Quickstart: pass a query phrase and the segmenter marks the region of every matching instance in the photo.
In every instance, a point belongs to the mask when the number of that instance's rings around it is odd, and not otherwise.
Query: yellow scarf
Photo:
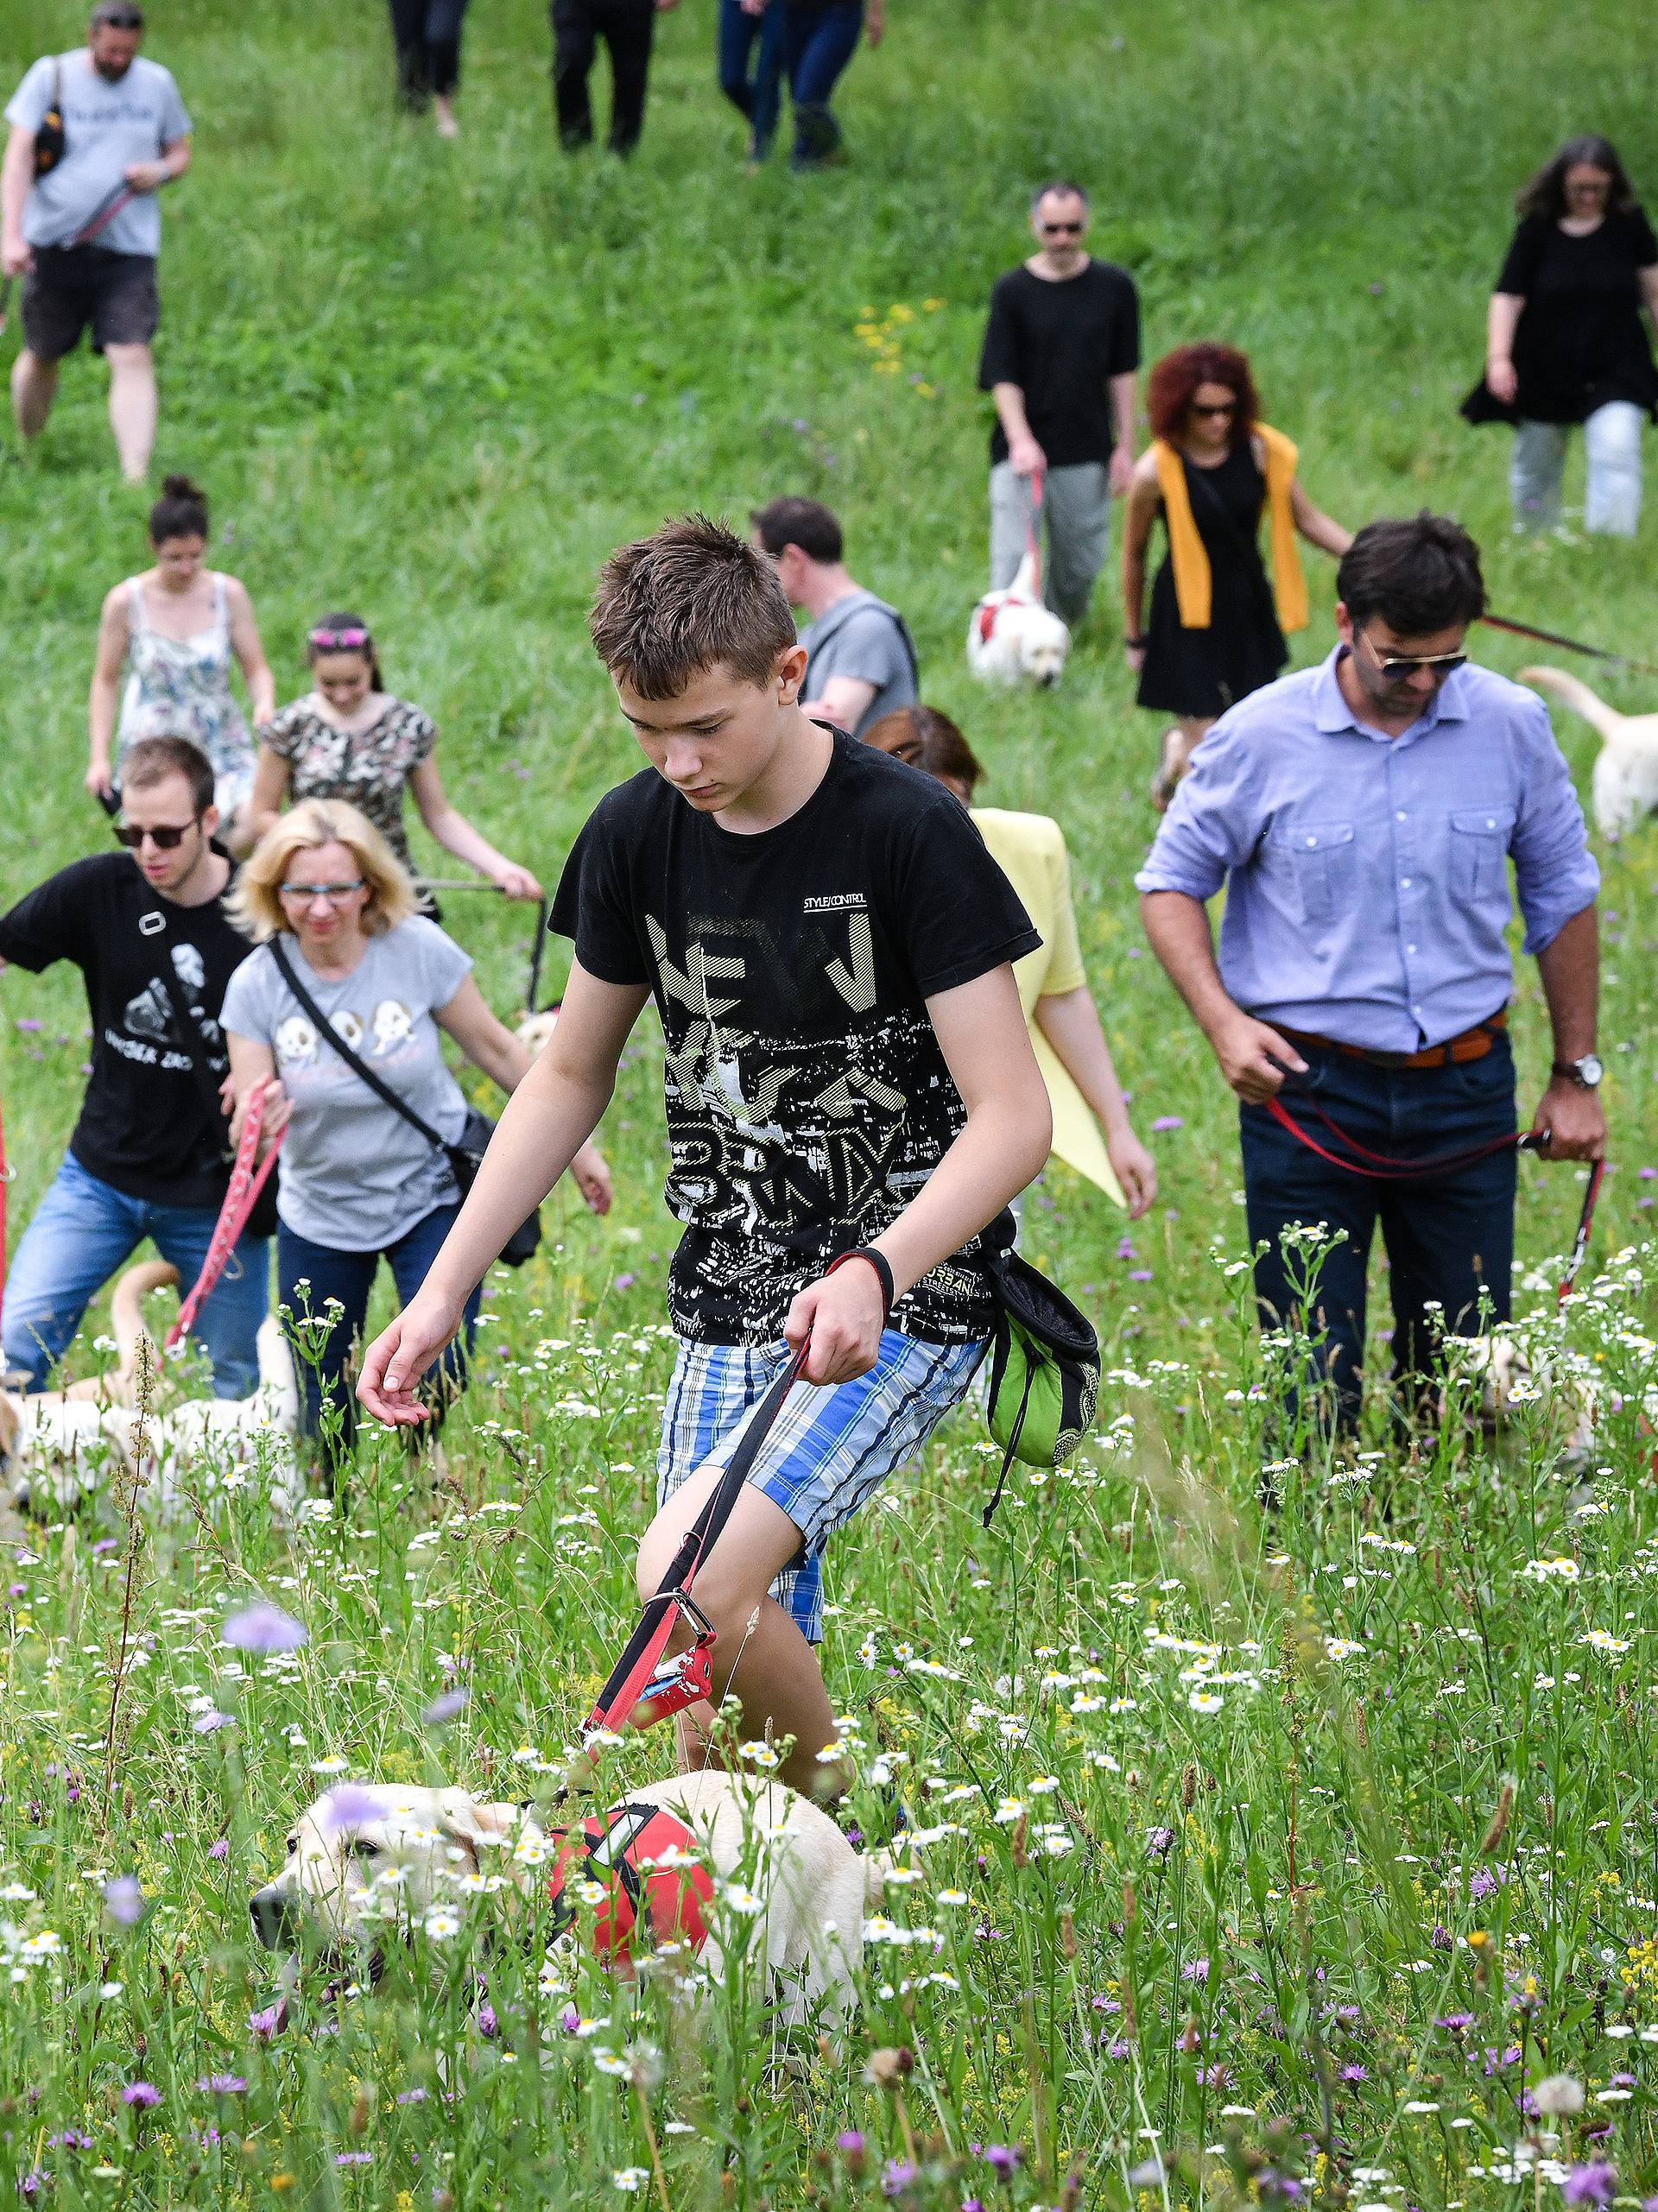
[[[1210,562],[1193,515],[1187,481],[1178,449],[1161,439],[1153,442],[1157,480],[1162,497],[1180,623],[1187,629],[1208,629],[1211,621],[1212,583]],[[1258,422],[1252,433],[1261,440],[1266,454],[1265,477],[1269,519],[1273,593],[1280,627],[1287,633],[1303,629],[1308,623],[1307,592],[1297,547],[1290,501],[1298,451],[1289,438]]]

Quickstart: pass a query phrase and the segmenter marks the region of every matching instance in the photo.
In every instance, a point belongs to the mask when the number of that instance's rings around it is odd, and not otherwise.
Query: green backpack
[[[990,1273],[997,1307],[987,1402],[988,1421],[992,1438],[1004,1453],[994,1495],[983,1513],[987,1528],[999,1502],[1013,1459],[1043,1469],[1061,1464],[1073,1453],[1094,1419],[1101,1372],[1098,1336],[1085,1315],[1015,1250],[990,1261]]]

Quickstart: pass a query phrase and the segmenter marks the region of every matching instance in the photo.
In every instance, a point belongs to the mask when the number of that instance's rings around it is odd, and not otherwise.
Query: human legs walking
[[[269,1240],[244,1235],[237,1242],[217,1284],[201,1305],[192,1334],[211,1360],[215,1394],[232,1400],[250,1396],[258,1385],[256,1337],[269,1303]],[[218,1217],[211,1210],[149,1204],[144,1210],[143,1226],[161,1257],[179,1270],[180,1299],[189,1294],[206,1260]]]
[[[1566,426],[1522,420],[1516,424],[1510,460],[1509,484],[1514,527],[1522,532],[1557,528],[1560,519],[1560,494],[1566,446]]]
[[[155,439],[158,414],[158,400],[152,352],[149,344],[109,344],[104,347],[111,375],[109,415],[122,475],[129,483],[142,483],[147,476]]]
[[[788,7],[786,0],[772,0],[772,5],[787,7],[785,28],[786,61],[796,126],[792,165],[796,170],[818,166],[832,159],[840,149],[843,135],[829,105],[835,86],[856,50],[864,19],[863,0],[837,0],[837,4],[812,9]]]
[[[1041,521],[1043,540],[1042,576],[1044,604],[1073,626],[1085,614],[1094,581],[1104,562],[1109,540],[1110,494],[1104,465],[1085,462],[1050,469],[1045,476]],[[1018,476],[1008,460],[994,464],[990,474],[990,589],[1000,591],[1011,585],[1026,553],[1036,517],[1031,478]]]
[[[551,18],[554,38],[554,96],[561,142],[570,151],[592,142],[592,126],[588,84],[598,37],[603,37],[609,51],[612,78],[612,114],[608,142],[611,150],[624,156],[636,146],[642,130],[655,17],[655,0],[551,0]]]
[[[1588,532],[1633,536],[1637,530],[1642,497],[1641,439],[1645,411],[1631,401],[1610,401],[1590,414],[1584,424],[1587,474],[1584,525]]]
[[[764,160],[775,135],[780,106],[784,57],[784,0],[770,0],[759,16],[749,12],[739,0],[720,0],[718,54],[720,89],[750,123],[750,156],[754,160]]]
[[[1095,579],[1104,564],[1109,538],[1110,492],[1105,465],[1098,463],[1084,463],[1050,468],[1045,479],[1044,500],[1047,550],[1043,594],[1048,608],[1073,628],[1085,615]]]

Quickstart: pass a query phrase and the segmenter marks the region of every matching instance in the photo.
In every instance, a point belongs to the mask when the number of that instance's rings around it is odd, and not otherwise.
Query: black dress
[[[1187,629],[1180,622],[1171,559],[1167,554],[1154,580],[1137,699],[1139,705],[1180,716],[1212,717],[1276,678],[1288,657],[1256,538],[1267,488],[1250,441],[1244,440],[1215,468],[1198,468],[1181,454],[1193,521],[1208,556],[1212,578],[1211,621],[1207,629]]]
[[[1571,237],[1552,218],[1528,218],[1517,227],[1495,289],[1525,299],[1512,345],[1518,395],[1510,406],[1497,401],[1482,380],[1463,402],[1461,412],[1470,422],[1535,420],[1560,424],[1581,423],[1599,407],[1615,401],[1632,401],[1658,419],[1658,377],[1642,318],[1639,271],[1658,263],[1658,242],[1644,213],[1639,208],[1610,213],[1585,236]]]

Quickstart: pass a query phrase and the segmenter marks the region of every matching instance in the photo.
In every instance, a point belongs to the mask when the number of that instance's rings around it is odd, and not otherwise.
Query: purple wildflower
[[[1160,1858],[1165,1857],[1173,1847],[1176,1839],[1174,1831],[1169,1827],[1157,1827],[1149,1831],[1147,1839],[1148,1855]]]
[[[1368,2072],[1364,2064],[1356,2062],[1344,2064],[1340,2070],[1340,2076],[1343,2081],[1356,2083],[1364,2082],[1368,2079]]]
[[[1453,2034],[1459,2034],[1474,2023],[1474,2015],[1470,2012],[1460,2011],[1437,2017],[1433,2024],[1437,2027]]]
[[[248,2015],[248,2026],[250,2032],[261,2042],[270,2042],[281,2030],[283,2016],[283,2005],[280,2002],[251,2013]]]
[[[1563,2202],[1569,2205],[1586,2205],[1603,2207],[1611,2204],[1617,2185],[1616,2168],[1604,2159],[1596,2159],[1572,2169],[1562,2186]]]
[[[1454,1950],[1454,1940],[1449,1930],[1441,1924],[1436,1923],[1432,1930],[1429,1940],[1431,1948],[1440,1950]]]
[[[248,2084],[244,2077],[231,2073],[214,2073],[199,2079],[194,2085],[199,2092],[227,2095],[239,2094],[245,2091]]]
[[[268,1601],[261,1600],[225,1618],[220,1640],[228,1646],[255,1653],[269,1653],[296,1650],[309,1642],[309,1634],[303,1624]]]
[[[433,1699],[424,1710],[421,1717],[424,1723],[433,1726],[445,1724],[459,1716],[465,1709],[470,1701],[470,1691],[464,1686],[457,1686],[443,1692]]]
[[[1181,1128],[1184,1125],[1183,1116],[1175,1115],[1166,1115],[1155,1118],[1149,1126],[1154,1133],[1162,1133]]]
[[[985,2161],[1003,2181],[1009,2181],[1022,2162],[1022,2152],[1017,2146],[990,2145],[985,2147],[983,2154]]]
[[[21,1032],[34,1033],[41,1033],[44,1026],[41,1020],[33,1018],[19,1018],[14,1026]]]
[[[396,2101],[400,2106],[416,2104],[426,2101],[428,2092],[423,2088],[417,2087],[398,2093]]]
[[[116,1877],[105,1883],[103,1893],[104,1908],[110,1918],[122,1927],[134,1927],[143,1918],[146,1909],[146,1899],[136,1876],[127,1874]]]
[[[337,2167],[367,2165],[371,2163],[372,2153],[365,2151],[353,2151],[336,2154],[334,2162]]]
[[[864,2134],[858,2130],[846,2130],[837,2136],[837,2148],[845,2154],[857,2154],[863,2152],[864,2146]]]
[[[209,1848],[207,1855],[210,1860],[222,1861],[227,1859],[229,1848],[227,1839],[221,1837],[214,1842]]]
[[[1205,1956],[1188,1962],[1181,1969],[1180,1979],[1184,1981],[1207,1984],[1210,1973],[1210,1961]]]
[[[883,2171],[881,2185],[883,2195],[890,2198],[897,2196],[914,2181],[917,2168],[910,2162],[893,2159],[888,2161]]]
[[[155,2086],[146,2081],[139,2080],[126,2085],[122,2093],[122,2101],[127,2107],[144,2109],[151,2108],[161,2103],[161,2093]]]
[[[193,1732],[204,1736],[234,1724],[232,1716],[219,1710],[210,1710],[198,1717],[193,1724]]]
[[[1500,1864],[1492,1868],[1481,1868],[1476,1870],[1469,1883],[1469,1895],[1471,1901],[1478,1902],[1491,1895],[1509,1880],[1509,1870],[1506,1865]]]
[[[377,1791],[348,1781],[336,1785],[328,1792],[324,1808],[324,1820],[331,1834],[376,1822],[383,1817],[385,1803]]]
[[[1135,1268],[1128,1271],[1127,1280],[1137,1282],[1148,1282],[1154,1280],[1153,1271],[1148,1268]]]

